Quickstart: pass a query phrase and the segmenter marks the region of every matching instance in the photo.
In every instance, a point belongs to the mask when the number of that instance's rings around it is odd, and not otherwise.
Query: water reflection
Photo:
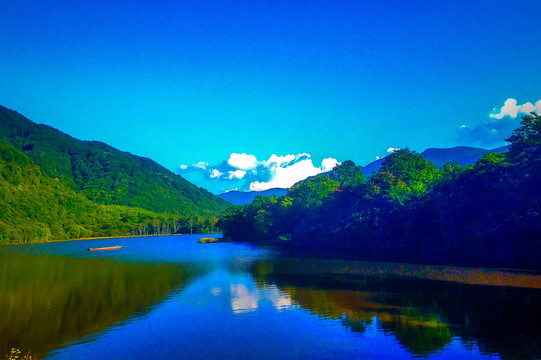
[[[78,340],[90,334],[99,333],[133,315],[145,311],[152,305],[162,300],[172,290],[182,286],[192,277],[193,272],[190,268],[180,265],[158,265],[123,263],[94,258],[78,259],[55,256],[13,256],[4,256],[0,265],[0,312],[1,316],[0,329],[0,354],[6,354],[8,349],[14,347],[41,355],[63,343]]]
[[[375,322],[379,330],[395,337],[403,347],[415,356],[425,357],[445,349],[457,336],[465,347],[478,346],[483,354],[497,354],[503,359],[537,359],[541,357],[541,347],[538,340],[541,336],[541,292],[536,289],[540,284],[535,274],[505,274],[497,277],[489,271],[486,277],[485,270],[465,269],[465,276],[455,268],[447,272],[443,267],[422,267],[424,272],[408,269],[409,265],[353,262],[339,262],[302,259],[269,259],[256,263],[251,270],[259,286],[276,286],[294,302],[313,313],[328,319],[340,320],[347,329],[358,334],[365,334],[367,328]],[[494,285],[501,285],[502,279],[517,279],[535,289],[514,287],[465,285],[458,282],[473,283],[473,278],[467,273],[478,273],[481,285],[491,278],[498,279]],[[438,279],[442,273],[460,275],[452,278],[452,282],[420,280],[419,276]],[[417,274],[417,278],[407,277],[403,273]],[[394,276],[399,268],[403,277]]]
[[[541,299],[539,275],[469,269],[285,258],[275,257],[271,251],[240,244],[199,245],[193,237],[134,238],[119,253],[100,256],[88,253],[86,242],[49,244],[32,247],[12,248],[0,260],[0,350],[4,351],[13,346],[57,359],[135,359],[139,358],[272,359],[384,358],[409,359],[413,357],[456,358],[486,358],[529,359],[541,358],[539,339],[541,335]],[[45,250],[65,256],[43,256]],[[488,281],[498,286],[483,286]]]
[[[259,307],[261,302],[266,302],[271,304],[275,309],[280,310],[286,307],[293,305],[291,298],[280,291],[274,286],[264,286],[259,289],[249,289],[245,284],[230,284],[231,307],[233,312],[237,314],[251,312],[257,310]]]

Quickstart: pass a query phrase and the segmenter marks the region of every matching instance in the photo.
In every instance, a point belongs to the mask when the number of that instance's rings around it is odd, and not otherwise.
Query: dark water
[[[541,277],[538,273],[395,264],[285,258],[268,249],[242,244],[196,244],[197,236],[167,236],[161,237],[95,240],[6,247],[0,249],[0,358],[12,347],[38,354],[41,358],[62,359],[416,359],[541,359]],[[118,244],[123,245],[123,249],[105,252],[87,252],[88,247],[112,246]]]

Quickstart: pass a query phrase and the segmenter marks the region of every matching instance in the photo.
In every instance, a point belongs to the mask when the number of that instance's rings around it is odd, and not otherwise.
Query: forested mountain
[[[0,243],[18,243],[97,236],[199,232],[212,232],[218,217],[230,204],[167,170],[151,160],[126,153],[99,142],[80,141],[46,125],[37,125],[16,112],[0,107]]]
[[[179,211],[192,214],[220,214],[229,204],[206,191],[190,183],[180,176],[174,174],[150,159],[123,152],[103,143],[95,141],[81,141],[48,126],[36,124],[16,112],[0,106],[0,139],[5,139],[32,159],[46,175],[52,178],[58,178],[66,185],[99,204],[111,204],[138,207],[157,212],[170,212]]]
[[[508,147],[502,147],[490,150],[464,146],[457,146],[459,147],[447,148],[429,148],[421,153],[425,158],[437,167],[441,167],[446,163],[456,161],[461,165],[467,165],[472,164],[486,153],[491,152],[498,153],[506,151]],[[386,158],[382,158],[363,167],[364,173],[368,176],[379,171]]]
[[[408,149],[399,150],[386,157],[379,172],[365,179],[362,168],[347,160],[329,173],[310,178],[295,185],[284,196],[258,197],[250,204],[231,207],[218,222],[225,235],[234,239],[257,242],[272,242],[283,246],[328,254],[333,251],[352,256],[385,260],[424,261],[437,258],[444,262],[481,265],[502,265],[541,268],[541,262],[537,257],[541,250],[541,145],[541,117],[533,113],[524,117],[520,126],[507,141],[511,144],[508,153],[486,153],[473,164],[463,166],[454,161],[438,168],[422,155]]]
[[[507,151],[507,147],[503,147],[491,150],[462,146],[450,148],[429,148],[421,153],[429,162],[433,163],[436,167],[440,167],[449,162],[457,161],[459,165],[466,165],[473,164],[486,153],[490,152],[494,152],[498,153]],[[235,205],[243,205],[252,202],[256,196],[270,196],[275,195],[279,197],[286,193],[286,189],[276,188],[263,191],[251,191],[247,192],[237,191],[231,191],[217,195],[219,197]],[[368,176],[379,171],[386,158],[382,158],[363,167],[364,174]],[[324,176],[324,174],[315,176]]]

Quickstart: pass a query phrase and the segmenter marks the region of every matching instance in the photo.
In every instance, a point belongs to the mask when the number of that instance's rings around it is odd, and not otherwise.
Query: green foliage
[[[218,215],[225,210],[227,203],[168,171],[151,160],[119,151],[102,143],[80,141],[44,125],[37,125],[18,114],[0,106],[0,219],[0,244],[22,243],[101,236],[136,235],[215,232]]]
[[[333,170],[330,176],[334,177],[336,181],[340,183],[341,187],[353,187],[358,186],[364,182],[364,173],[361,166],[356,165],[353,161],[347,160],[342,163],[336,166]]]
[[[360,172],[352,162],[345,162],[343,168],[338,167],[331,173],[309,179],[288,190],[288,194],[267,203],[261,201],[230,209],[218,222],[226,236],[249,241],[274,241],[292,246],[327,249],[332,248],[353,250],[361,254],[394,254],[416,259],[437,254],[459,258],[518,259],[524,267],[537,261],[534,257],[541,249],[541,193],[538,188],[541,181],[541,163],[538,152],[541,141],[539,129],[540,119],[536,114],[523,117],[522,125],[511,138],[511,152],[501,154],[487,153],[473,165],[461,166],[457,163],[448,163],[437,169],[421,155],[407,149],[396,151],[385,159],[380,172],[363,181]]]
[[[532,113],[523,117],[519,128],[515,129],[510,137],[506,141],[510,142],[510,149],[508,155],[509,161],[520,164],[529,163],[541,160],[541,118],[537,113]]]
[[[37,356],[33,356],[29,353],[22,355],[22,354],[20,350],[16,348],[13,348],[3,357],[7,360],[37,360],[38,358]]]
[[[94,203],[57,179],[53,179],[42,173],[40,168],[35,165],[31,159],[6,141],[0,140],[0,222],[0,244],[10,244],[81,238],[96,236],[140,235],[182,233],[215,232],[217,218],[210,216],[185,215],[165,213],[156,213],[145,209],[116,205],[102,205]]]
[[[216,216],[221,214],[229,204],[187,181],[180,176],[176,175],[149,159],[123,152],[100,142],[80,141],[48,126],[35,124],[21,115],[0,106],[0,139],[5,139],[32,159],[45,175],[58,180],[96,203],[107,205],[121,205],[146,209],[158,213],[166,212],[173,213],[177,211],[184,214],[204,216]]]
[[[437,178],[438,174],[434,165],[425,159],[424,156],[406,148],[394,151],[391,155],[386,157],[382,165],[380,172],[392,174],[393,179],[390,184],[392,197],[402,200],[409,195],[420,195],[426,191],[428,184],[432,183]]]

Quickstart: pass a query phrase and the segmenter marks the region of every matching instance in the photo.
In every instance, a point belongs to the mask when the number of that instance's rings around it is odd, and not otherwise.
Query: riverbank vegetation
[[[501,260],[514,265],[531,267],[539,265],[535,257],[541,249],[541,192],[538,187],[541,182],[541,119],[536,113],[522,117],[521,126],[506,140],[511,144],[507,153],[488,153],[471,165],[461,166],[457,163],[448,163],[438,169],[421,155],[408,149],[397,150],[386,158],[379,172],[365,177],[361,168],[350,161],[344,162],[329,173],[310,178],[296,185],[281,197],[258,197],[251,204],[230,207],[218,222],[226,237],[241,241],[277,243],[292,248],[335,250],[352,255],[415,260],[436,257],[479,263],[496,263]]]

